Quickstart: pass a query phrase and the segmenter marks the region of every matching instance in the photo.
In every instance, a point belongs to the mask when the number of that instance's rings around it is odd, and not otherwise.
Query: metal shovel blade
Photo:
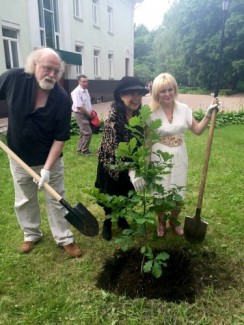
[[[65,215],[65,219],[73,226],[84,235],[91,237],[97,236],[99,232],[99,226],[97,221],[95,217],[80,203],[79,203],[73,208],[69,207],[68,209],[69,213]],[[63,203],[59,202],[64,205]],[[66,207],[67,209],[67,204]]]
[[[191,242],[192,243],[202,243],[205,238],[207,230],[208,223],[200,219],[200,212],[198,208],[196,211],[196,215],[193,217],[189,217],[188,215],[185,219],[184,228],[184,235],[187,241]]]

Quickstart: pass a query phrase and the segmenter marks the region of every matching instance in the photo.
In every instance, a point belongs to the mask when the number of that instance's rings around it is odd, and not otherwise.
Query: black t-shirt
[[[14,68],[7,71],[0,76],[0,100],[6,99],[8,107],[8,129],[7,136],[8,146],[24,161],[31,166],[41,165],[45,163],[51,147],[54,140],[61,141],[67,141],[70,137],[70,130],[71,108],[72,104],[69,97],[62,87],[56,84],[49,94],[45,107],[34,109],[35,91],[36,81],[34,76],[25,73],[23,69],[18,69]]]

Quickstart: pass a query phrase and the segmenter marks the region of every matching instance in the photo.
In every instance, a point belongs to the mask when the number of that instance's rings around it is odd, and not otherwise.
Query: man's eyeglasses
[[[57,75],[61,72],[60,71],[59,69],[56,69],[50,66],[42,65],[41,66],[41,67],[44,73],[51,74],[53,72],[55,76],[59,76]]]

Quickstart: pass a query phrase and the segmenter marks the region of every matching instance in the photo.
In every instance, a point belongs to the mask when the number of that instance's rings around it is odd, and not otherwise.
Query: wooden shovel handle
[[[214,132],[215,122],[217,114],[217,110],[215,108],[212,113],[211,120],[210,128],[209,131],[207,144],[206,148],[205,155],[204,163],[202,173],[202,178],[200,186],[198,200],[197,204],[197,208],[201,210],[202,205],[203,197],[206,181],[207,174],[209,161],[211,150],[212,143]]]
[[[31,176],[38,182],[39,182],[41,177],[32,169],[23,161],[7,146],[0,140],[0,146],[4,152],[5,152],[17,163]],[[62,198],[48,183],[44,183],[43,188],[44,186],[45,190],[59,202]]]

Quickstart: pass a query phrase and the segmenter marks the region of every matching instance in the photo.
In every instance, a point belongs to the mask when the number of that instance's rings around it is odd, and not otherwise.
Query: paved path
[[[178,99],[182,102],[187,104],[193,111],[201,109],[206,110],[213,98],[209,95],[200,95],[184,94],[180,94]],[[220,101],[222,102],[221,109],[223,111],[237,111],[244,108],[244,94],[237,94],[229,97],[225,96],[220,96]],[[105,119],[107,116],[112,102],[102,103],[94,104],[93,107],[97,112],[100,118]],[[7,129],[8,121],[7,117],[0,120],[0,133],[5,133]],[[143,104],[145,105],[150,103],[151,98],[150,94],[143,97]]]

